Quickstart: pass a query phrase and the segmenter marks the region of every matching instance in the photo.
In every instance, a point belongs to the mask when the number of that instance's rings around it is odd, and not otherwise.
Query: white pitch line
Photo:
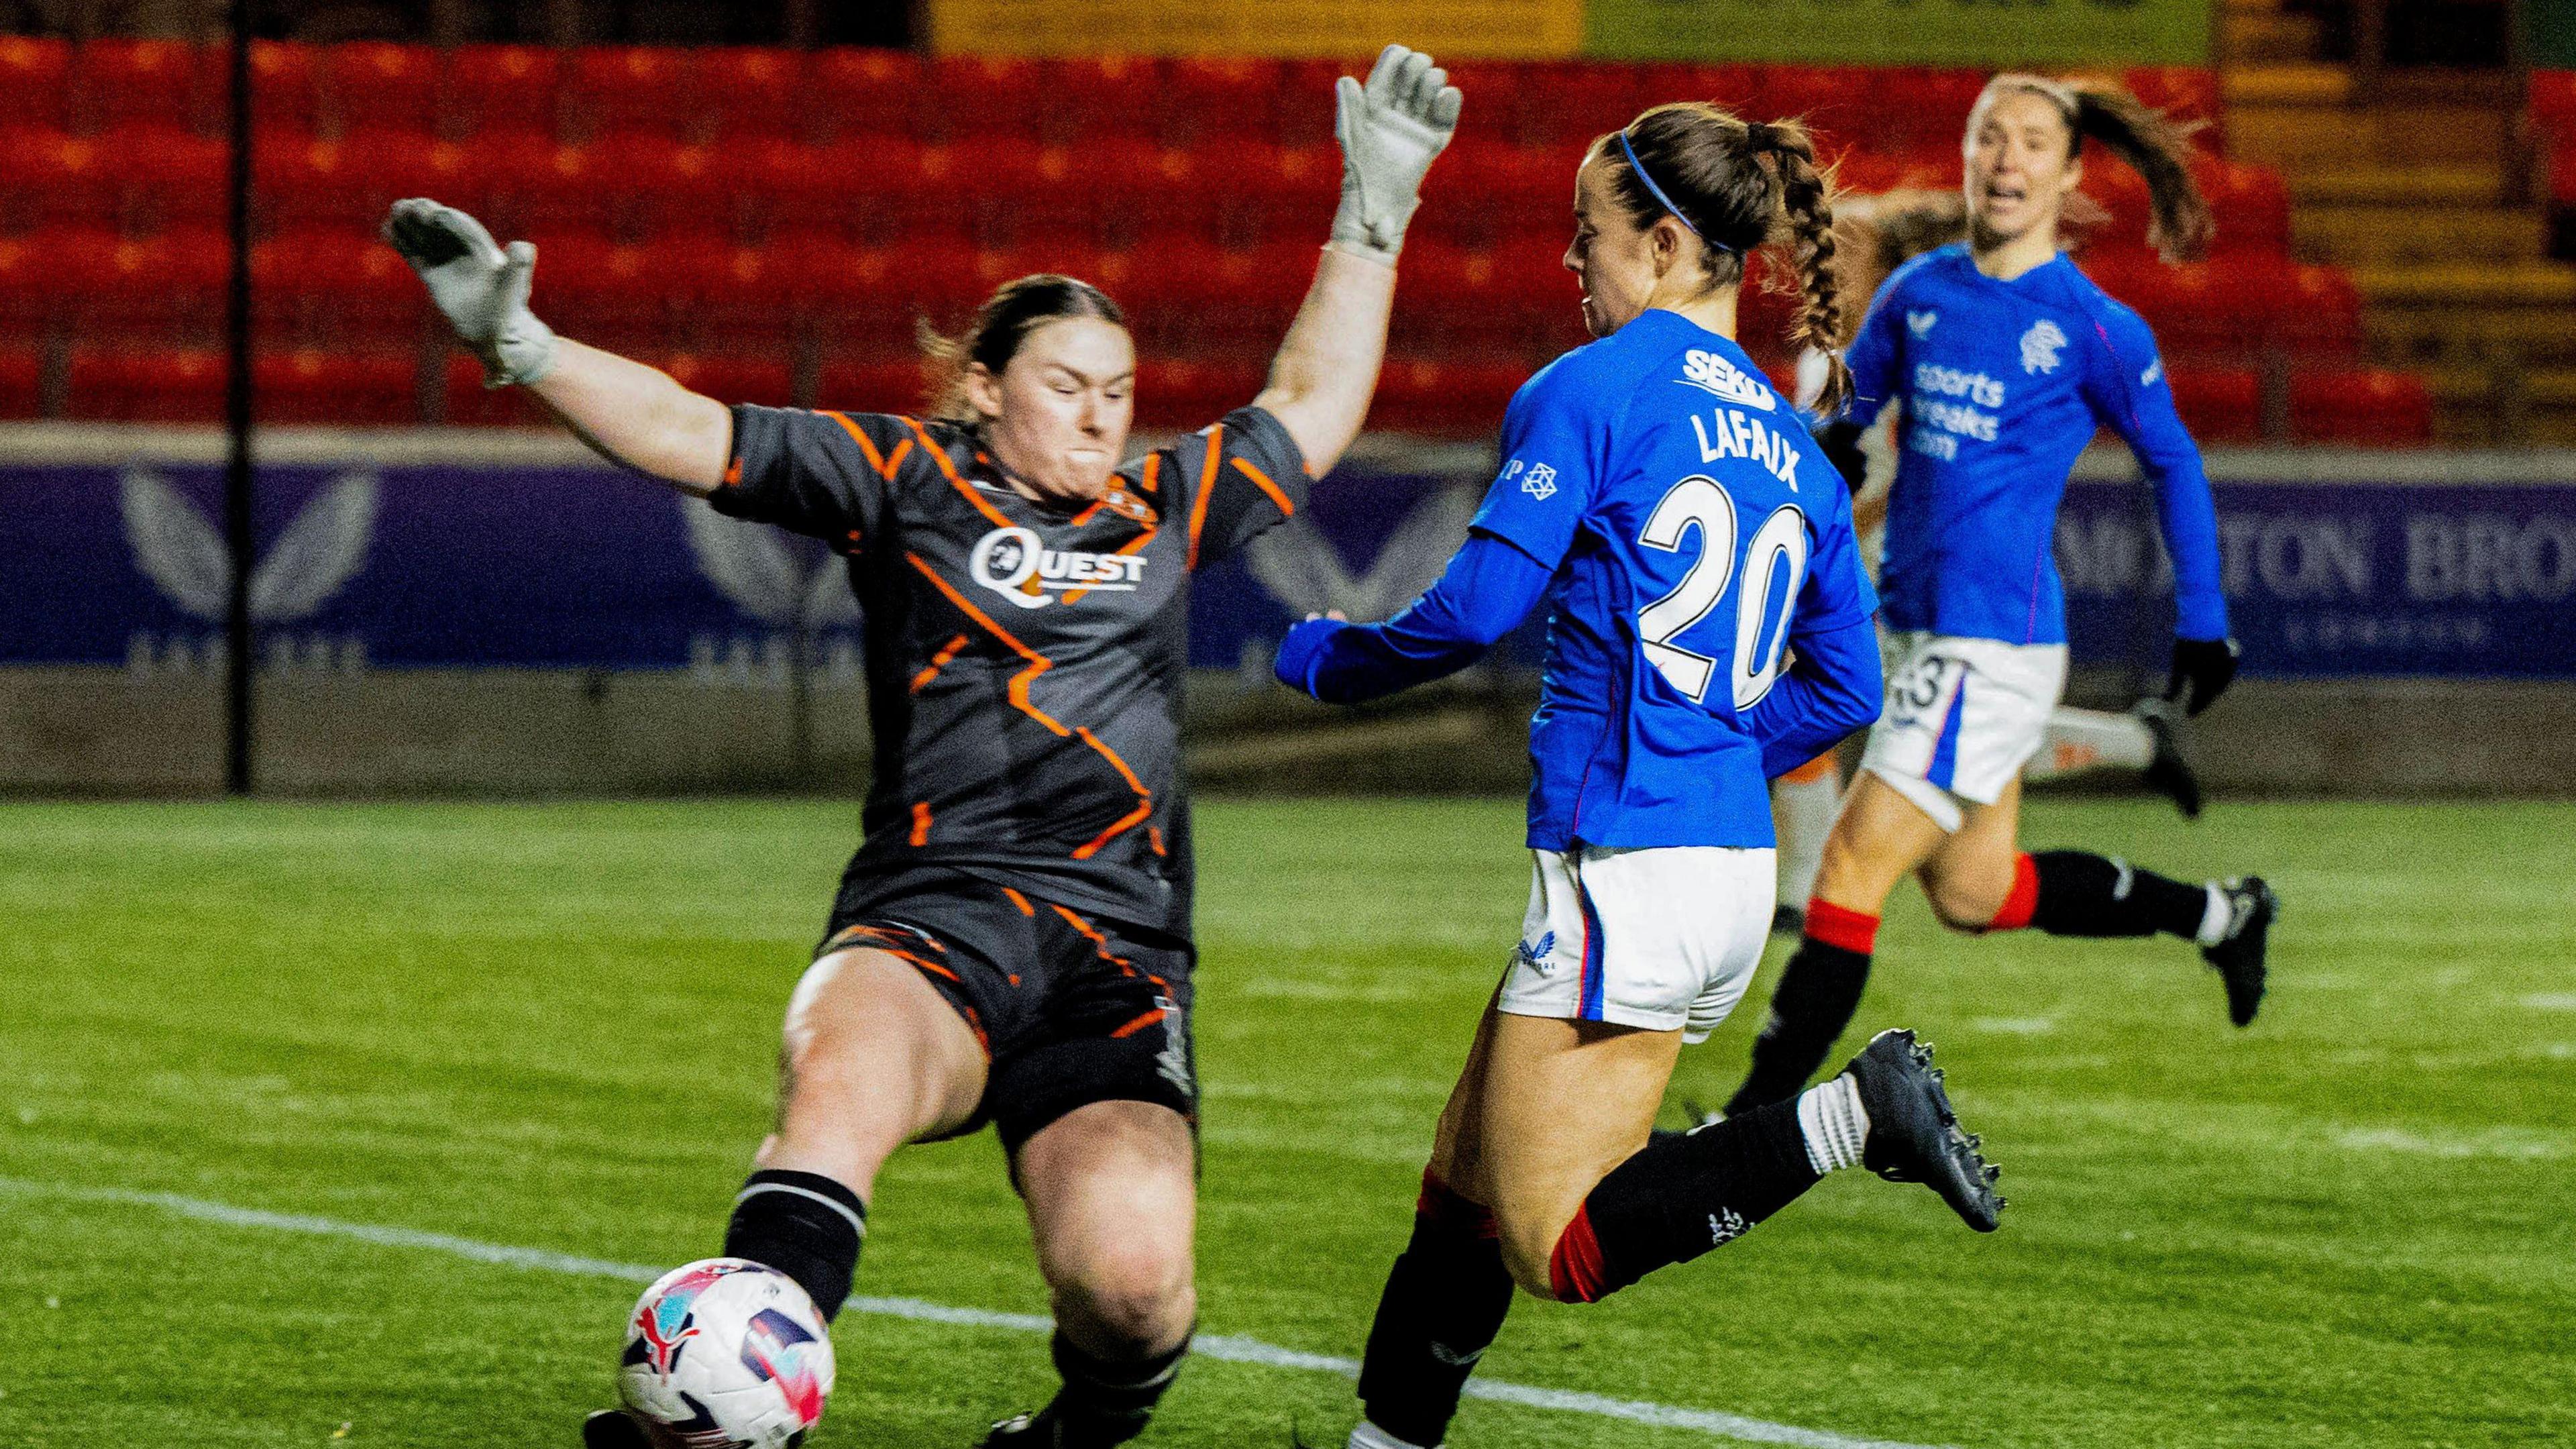
[[[648,1283],[660,1277],[664,1269],[532,1248],[490,1243],[441,1233],[250,1208],[174,1194],[47,1183],[0,1177],[0,1193],[150,1207],[191,1219],[229,1226],[342,1238],[381,1246],[434,1251],[481,1263],[530,1271]],[[1701,1432],[1742,1442],[1796,1446],[1800,1449],[1936,1449],[1932,1446],[1858,1437],[1777,1423],[1719,1411],[1680,1407],[1472,1377],[1464,1390],[1469,1398]],[[955,1326],[1029,1332],[1051,1332],[1054,1322],[1048,1316],[949,1306],[912,1298],[863,1296],[849,1298],[843,1311]],[[1356,1360],[1291,1350],[1246,1337],[1204,1333],[1193,1342],[1193,1354],[1215,1360],[1356,1377],[1360,1366]]]

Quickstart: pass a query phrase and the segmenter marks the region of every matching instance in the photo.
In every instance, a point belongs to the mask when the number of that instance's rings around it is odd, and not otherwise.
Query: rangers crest
[[[2044,318],[2034,324],[2020,339],[2021,362],[2026,373],[2053,373],[2060,364],[2059,352],[2070,340],[2054,322]]]

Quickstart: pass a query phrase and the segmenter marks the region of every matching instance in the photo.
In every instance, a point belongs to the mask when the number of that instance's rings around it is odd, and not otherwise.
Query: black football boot
[[[601,1410],[588,1415],[582,1426],[582,1441],[585,1449],[653,1449],[652,1441],[643,1426],[627,1413],[619,1410]]]
[[[2146,726],[2153,742],[2153,757],[2142,773],[2142,780],[2151,790],[2169,799],[2186,819],[2197,819],[2203,808],[2203,794],[2195,771],[2181,747],[2177,716],[2174,707],[2164,701],[2151,699],[2140,703],[2130,712]]]
[[[2202,949],[2203,958],[2221,975],[2228,1001],[2230,1018],[2237,1027],[2245,1027],[2254,1019],[2267,990],[2267,936],[2279,909],[2278,897],[2261,877],[2250,876],[2222,881],[2218,887],[2226,894],[2231,915],[2220,943]]]
[[[1932,1066],[1932,1048],[1917,1042],[1911,1029],[1880,1032],[1844,1069],[1855,1079],[1869,1122],[1862,1165],[1891,1181],[1922,1183],[1932,1188],[1970,1227],[1981,1232],[1994,1232],[2005,1201],[1992,1190],[2001,1169],[1987,1164],[1980,1155],[1981,1140],[1961,1129],[1943,1085],[1943,1073]]]

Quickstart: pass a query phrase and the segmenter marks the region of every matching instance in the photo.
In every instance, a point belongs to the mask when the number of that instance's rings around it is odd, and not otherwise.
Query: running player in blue
[[[2059,250],[2059,221],[2081,178],[2088,138],[2134,165],[2150,185],[2155,239],[2170,260],[2200,252],[2212,228],[2208,209],[2190,175],[2186,133],[2123,92],[2008,73],[1991,81],[1968,119],[1964,177],[1969,240],[1930,251],[1895,271],[1880,291],[1850,352],[1854,392],[1839,428],[1865,428],[1892,402],[1903,409],[1881,576],[1889,659],[1886,706],[1827,844],[1799,947],[1785,971],[1730,1115],[1797,1095],[1858,1009],[1886,896],[1913,872],[1943,923],[1969,933],[2032,927],[2067,937],[2136,937],[2161,932],[2196,942],[2221,977],[2234,1023],[2250,1023],[2265,991],[2267,934],[2278,905],[2260,877],[2188,884],[2081,850],[2022,853],[2017,843],[2021,767],[2039,745],[2068,667],[2063,596],[2052,552],[2055,520],[2069,470],[2100,427],[2128,443],[2155,489],[2175,582],[2177,615],[2170,697],[2194,715],[2218,698],[2235,674],[2211,495],[2196,448],[2182,426],[2151,333],[2136,313],[2108,297]]]
[[[1658,106],[1592,146],[1578,173],[1569,268],[1581,279],[1590,343],[1539,372],[1507,409],[1500,471],[1465,543],[1438,584],[1383,625],[1311,620],[1291,631],[1276,660],[1280,679],[1328,702],[1368,700],[1464,667],[1545,599],[1551,622],[1541,702],[1531,726],[1533,888],[1523,930],[1439,1125],[1410,1244],[1393,1268],[1367,1346],[1355,1449],[1438,1445],[1475,1361],[1499,1330],[1515,1287],[1557,1301],[1590,1302],[1744,1233],[1840,1166],[1929,1184],[1975,1229],[1993,1230],[2002,1201],[1913,1034],[1885,1032],[1824,1087],[1685,1136],[1651,1133],[1681,1045],[1703,1039],[1738,1002],[1760,960],[1774,904],[1773,832],[1765,784],[1874,718],[1880,686],[1871,591],[1856,552],[1848,491],[1800,420],[1733,339],[1746,255],[1778,241],[1791,253],[1805,300],[1798,333],[1830,348],[1843,337],[1828,190],[1801,125],[1747,123],[1709,104]]]

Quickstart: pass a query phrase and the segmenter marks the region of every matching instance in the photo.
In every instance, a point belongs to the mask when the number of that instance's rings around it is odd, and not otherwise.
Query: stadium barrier
[[[600,464],[564,438],[504,433],[280,431],[264,456],[251,602],[261,635],[263,779],[284,790],[664,790],[853,782],[865,764],[859,619],[838,562],[817,544],[735,521]],[[2508,791],[2576,789],[2576,763],[2555,746],[2576,715],[2576,460],[2549,454],[2444,454],[2214,449],[2225,576],[2250,682],[2208,722],[2209,776],[2224,788]],[[183,791],[210,786],[217,761],[226,559],[215,524],[221,472],[210,433],[33,426],[11,430],[0,488],[0,787],[40,790]],[[1492,464],[1488,448],[1376,439],[1318,487],[1305,516],[1200,576],[1193,594],[1191,664],[1206,675],[1193,715],[1231,783],[1295,783],[1308,762],[1366,754],[1412,761],[1389,780],[1511,786],[1540,626],[1526,626],[1470,684],[1358,718],[1298,707],[1266,679],[1269,649],[1290,620],[1319,609],[1382,617],[1434,578],[1465,528]],[[2123,454],[2092,455],[2072,483],[2057,535],[2081,692],[2124,700],[2161,674],[2171,589],[2149,502]],[[2457,746],[2424,749],[2426,722],[2477,720]]]

